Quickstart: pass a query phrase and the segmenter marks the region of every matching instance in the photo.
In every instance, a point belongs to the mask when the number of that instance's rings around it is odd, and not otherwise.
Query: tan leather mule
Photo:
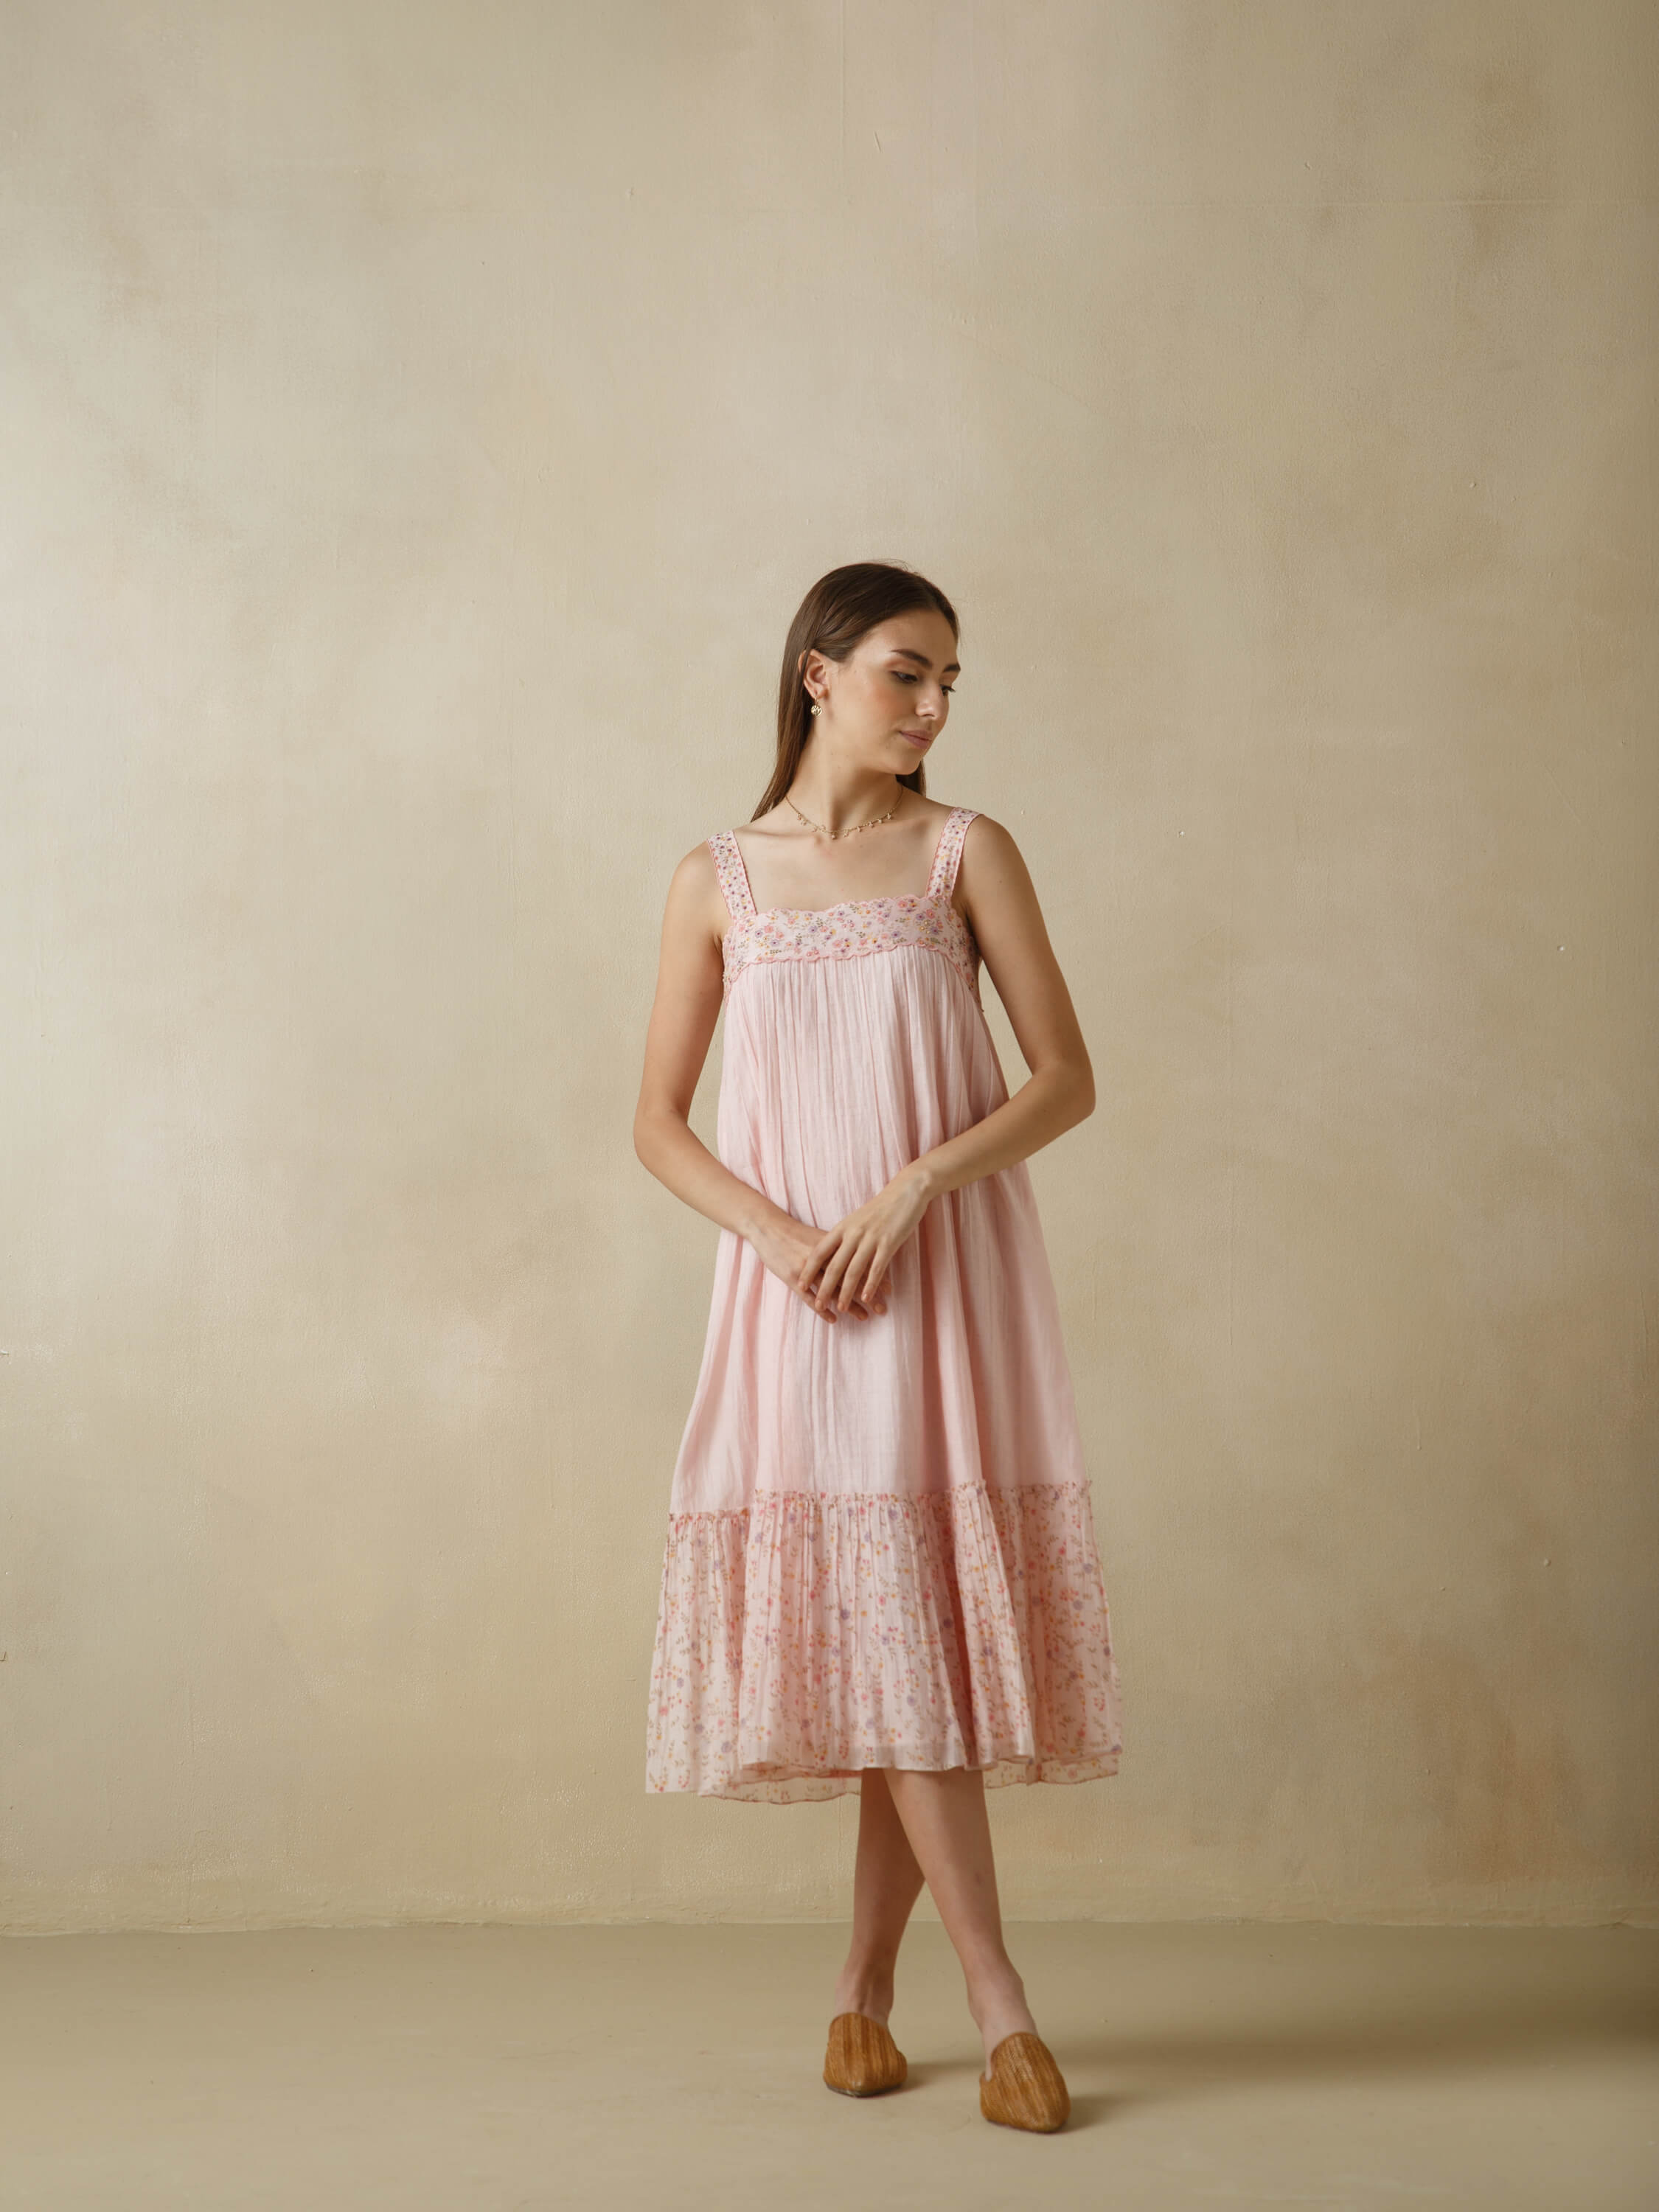
[[[1041,2132],[1054,2132],[1063,2127],[1070,2113],[1069,2093],[1056,2061],[1038,2034],[1023,2030],[1005,2037],[991,2052],[991,2075],[980,2076],[980,2100],[982,2115],[994,2124]]]
[[[899,2087],[907,2079],[908,2063],[884,2023],[851,2011],[836,2015],[830,2022],[823,2076],[827,2087],[839,2093],[853,2096],[875,2095]]]

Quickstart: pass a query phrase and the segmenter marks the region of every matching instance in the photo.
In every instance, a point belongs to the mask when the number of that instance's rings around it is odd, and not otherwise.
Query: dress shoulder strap
[[[730,830],[720,831],[707,841],[712,854],[725,902],[733,922],[752,918],[757,912],[749,883],[746,867],[735,836]]]
[[[937,844],[928,889],[929,897],[949,897],[953,891],[966,832],[978,810],[957,807],[950,812]]]

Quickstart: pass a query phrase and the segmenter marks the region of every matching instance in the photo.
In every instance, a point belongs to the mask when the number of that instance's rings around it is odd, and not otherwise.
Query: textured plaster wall
[[[700,1354],[716,1231],[645,1176],[629,1138],[665,883],[678,856],[759,796],[784,625],[808,581],[839,560],[896,554],[937,575],[963,610],[964,676],[932,790],[996,815],[1023,840],[1097,1060],[1099,1110],[1034,1162],[1077,1381],[1126,1698],[1119,1778],[994,1796],[1006,1907],[1020,1914],[1580,1921],[1654,1916],[1655,1144],[1656,9],[1602,4],[917,4],[13,0],[0,78],[0,422],[4,426],[3,1358],[3,1918],[30,1929],[445,1918],[813,1917],[846,1911],[857,1801],[781,1808],[645,1796],[644,1705],[670,1472]]]

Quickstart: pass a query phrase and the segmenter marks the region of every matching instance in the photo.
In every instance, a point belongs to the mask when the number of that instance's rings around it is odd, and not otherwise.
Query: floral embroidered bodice
[[[708,840],[732,923],[723,939],[724,989],[728,993],[739,973],[759,962],[859,957],[916,944],[941,952],[961,975],[977,1004],[981,1003],[978,977],[981,957],[971,928],[952,899],[963,839],[977,810],[957,807],[948,815],[939,837],[926,893],[842,901],[823,909],[757,908],[738,842],[730,830]]]

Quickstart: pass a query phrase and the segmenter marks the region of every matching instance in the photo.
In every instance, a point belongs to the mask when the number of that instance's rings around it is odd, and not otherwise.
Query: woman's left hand
[[[797,1289],[820,1302],[844,1310],[853,1298],[868,1305],[883,1283],[893,1257],[917,1227],[934,1194],[913,1167],[900,1170],[879,1193],[825,1232],[811,1249],[798,1276]]]

